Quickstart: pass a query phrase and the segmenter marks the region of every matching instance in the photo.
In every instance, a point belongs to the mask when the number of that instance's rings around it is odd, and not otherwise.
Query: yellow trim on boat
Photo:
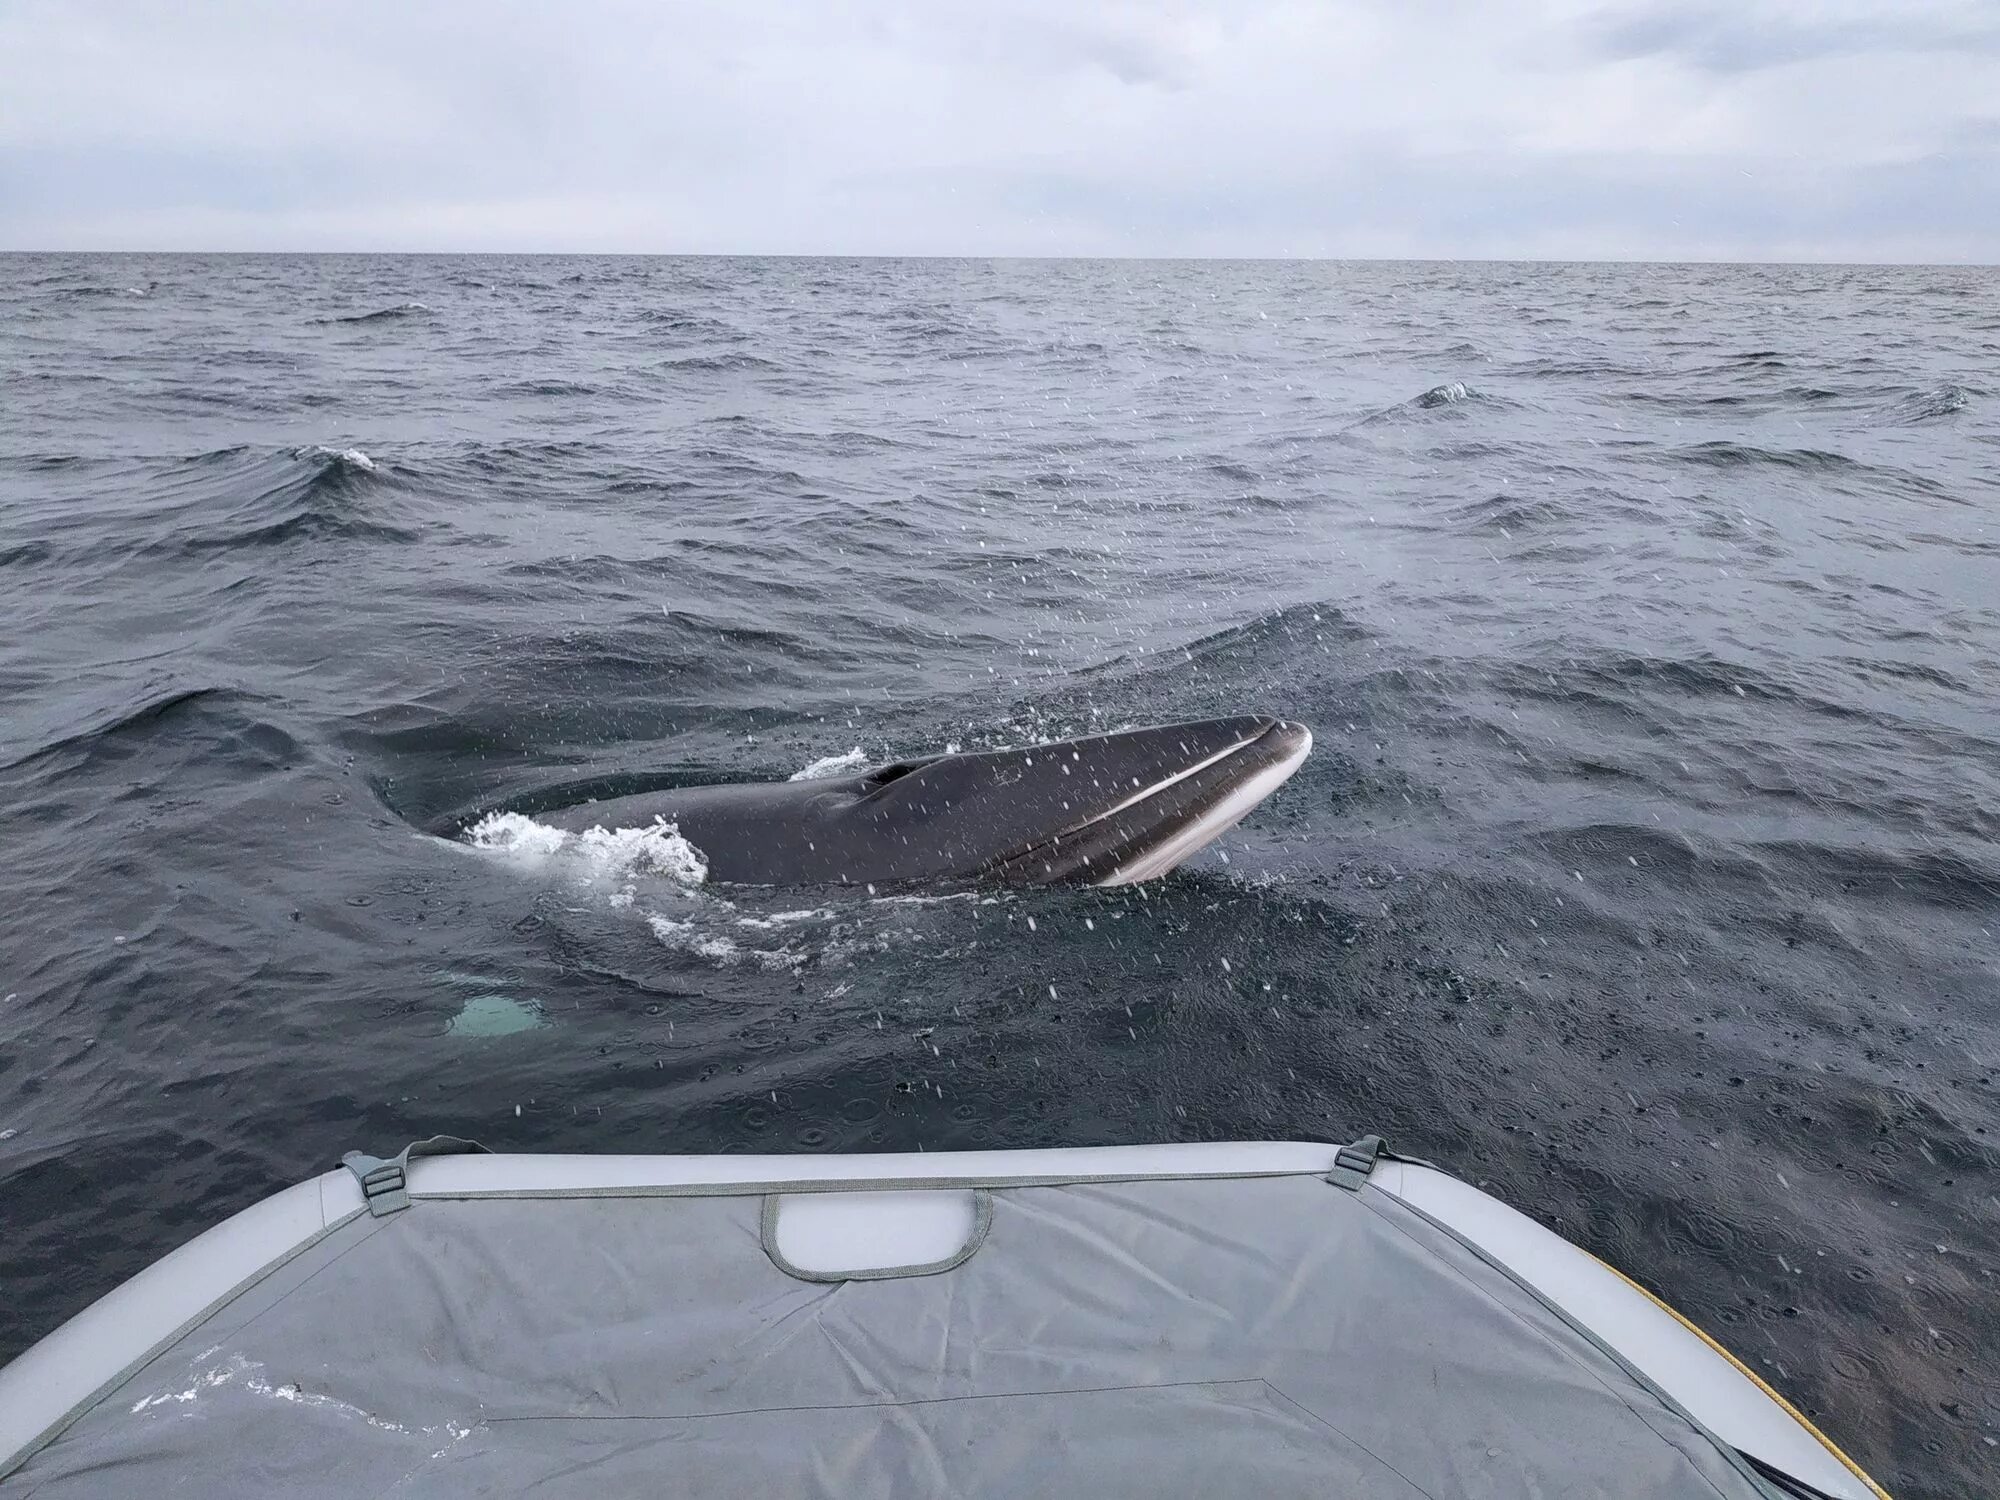
[[[1599,1259],[1599,1264],[1669,1315],[1739,1371],[1816,1439],[1879,1500],[1893,1500],[1886,1491],[1863,1469],[1811,1421],[1734,1354],[1676,1309],[1614,1266]]]

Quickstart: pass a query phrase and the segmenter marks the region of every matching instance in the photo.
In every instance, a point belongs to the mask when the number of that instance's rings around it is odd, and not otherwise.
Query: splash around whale
[[[898,761],[837,778],[681,788],[588,802],[536,815],[546,825],[577,834],[667,824],[702,852],[710,881],[759,885],[936,883],[957,880],[1124,885],[1162,876],[1231,828],[1296,771],[1310,752],[1313,737],[1303,725],[1266,716],[1242,716],[1157,726],[1008,750],[953,754]]]

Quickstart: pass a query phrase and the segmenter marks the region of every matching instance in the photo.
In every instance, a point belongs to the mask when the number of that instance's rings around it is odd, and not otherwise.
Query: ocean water
[[[938,1149],[1380,1132],[1490,1189],[1629,1272],[1715,1333],[1905,1498],[2000,1490],[2000,273],[1986,269],[528,258],[0,256],[0,1358],[222,1215],[361,1148],[448,1130],[503,1148],[577,1151]],[[660,829],[564,841],[531,817],[560,800],[681,780],[742,779],[1244,709],[1303,719],[1318,737],[1308,766],[1235,834],[1181,873],[1140,890],[881,893],[728,890],[701,882],[701,856]]]

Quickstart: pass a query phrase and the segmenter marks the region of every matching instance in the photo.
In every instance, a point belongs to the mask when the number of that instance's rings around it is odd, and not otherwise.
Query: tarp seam
[[[1395,1475],[1414,1491],[1430,1500],[1440,1500],[1434,1492],[1417,1483],[1395,1465],[1324,1416],[1287,1393],[1267,1377],[1263,1377],[1260,1382],[1272,1396],[1294,1408],[1304,1416],[1324,1427]]]
[[[555,1413],[527,1416],[484,1416],[481,1421],[490,1427],[506,1423],[559,1422],[702,1421],[745,1416],[903,1408],[979,1401],[1090,1395],[1161,1390],[1267,1384],[1261,1376],[1137,1383],[1072,1388],[1047,1388],[914,1398],[892,1401],[843,1402],[746,1408],[683,1414],[577,1414]]]

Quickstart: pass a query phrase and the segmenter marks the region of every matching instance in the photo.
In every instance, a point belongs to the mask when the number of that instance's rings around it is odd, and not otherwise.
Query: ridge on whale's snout
[[[979,878],[1032,883],[1075,881],[1117,886],[1164,874],[1233,826],[1303,764],[1313,740],[1305,726],[1267,716],[1247,715],[1149,727],[1007,750],[960,753],[900,761],[840,779],[689,788],[585,804],[542,816],[553,825],[574,830],[641,826],[663,818],[704,852],[712,881],[756,884],[885,883]]]

